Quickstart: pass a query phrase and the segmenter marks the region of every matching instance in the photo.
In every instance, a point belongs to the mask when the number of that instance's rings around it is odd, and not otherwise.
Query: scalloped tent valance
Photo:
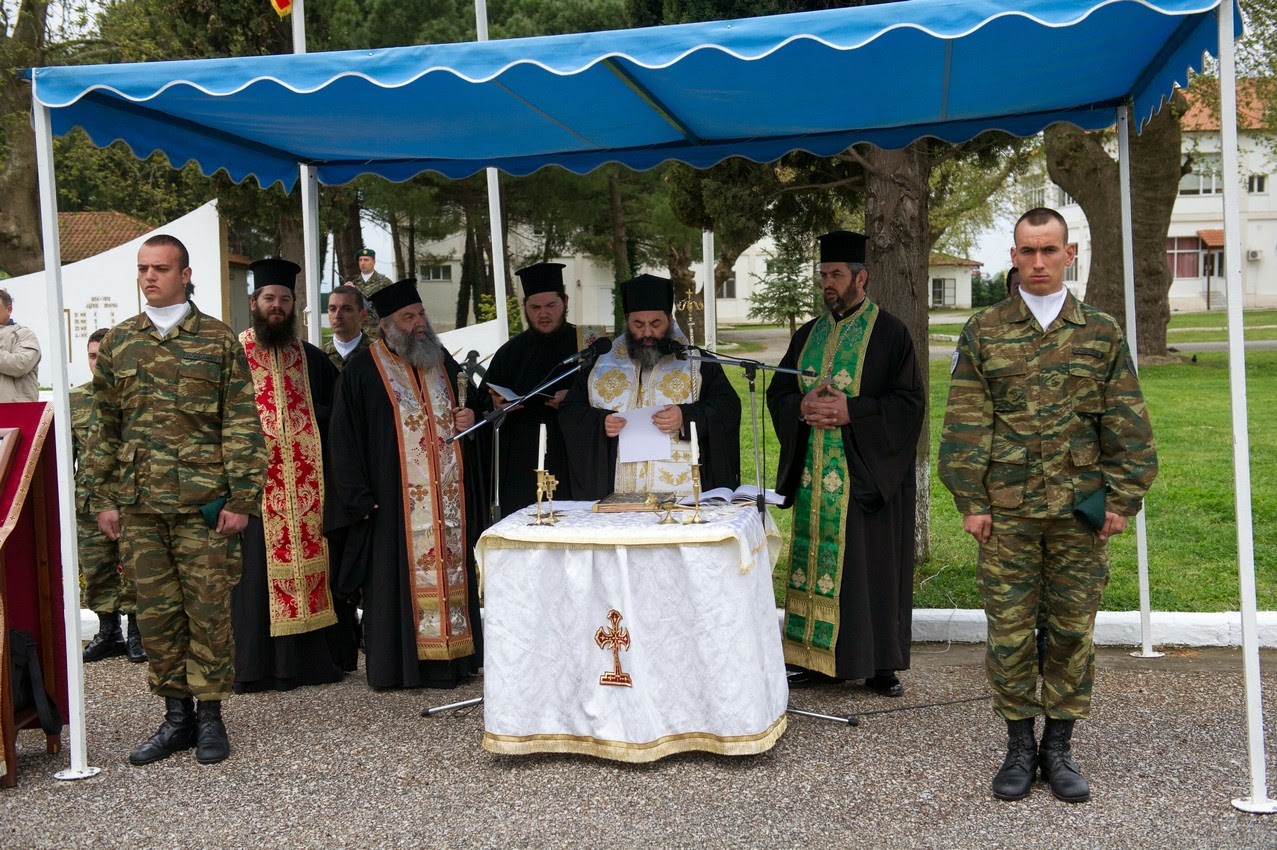
[[[367,172],[400,181],[427,170],[458,179],[490,166],[521,175],[553,163],[582,174],[610,161],[643,170],[670,159],[705,168],[733,154],[768,162],[796,148],[827,156],[860,141],[894,149],[926,135],[957,142],[994,128],[1025,136],[1061,120],[1092,130],[1113,124],[1115,107],[1129,100],[1139,121],[1147,118],[1217,43],[1216,0],[1029,0],[1019,3],[959,0],[914,0],[898,3],[720,22],[486,42],[296,55],[31,69],[36,100],[49,108],[53,131],[60,135],[79,125],[100,146],[122,139],[140,157],[161,149],[175,165],[194,160],[206,174],[224,168],[233,179],[293,187],[300,163],[315,166],[320,182],[338,185]]]

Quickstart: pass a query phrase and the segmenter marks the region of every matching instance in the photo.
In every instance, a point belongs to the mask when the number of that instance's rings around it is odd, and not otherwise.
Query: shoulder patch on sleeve
[[[955,371],[958,363],[959,357],[959,352],[956,347],[951,358],[950,373],[951,375]]]

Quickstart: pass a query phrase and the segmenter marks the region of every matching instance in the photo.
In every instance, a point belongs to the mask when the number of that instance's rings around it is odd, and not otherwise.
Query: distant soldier
[[[1063,285],[1064,272],[1075,256],[1064,219],[1054,210],[1039,208],[1025,213],[1016,224],[1011,259],[1019,273],[1018,293],[970,318],[955,351],[939,461],[941,478],[953,494],[966,530],[980,543],[978,570],[988,627],[986,669],[994,694],[994,710],[1008,722],[1008,752],[990,790],[1000,799],[1013,800],[1027,796],[1038,768],[1057,798],[1071,803],[1089,800],[1089,785],[1069,754],[1074,721],[1089,717],[1094,668],[1093,625],[1109,575],[1105,541],[1124,530],[1157,474],[1157,460],[1149,418],[1123,333],[1113,318],[1077,300]],[[1041,693],[1039,697],[1034,631],[1042,604],[1046,634]],[[1046,715],[1040,747],[1035,737],[1035,716]]]
[[[380,338],[379,316],[371,300],[372,295],[393,283],[391,279],[375,270],[376,264],[376,254],[373,249],[365,247],[356,253],[360,273],[346,281],[346,285],[354,286],[363,296],[367,312],[363,320],[362,333],[374,341]]]
[[[136,582],[138,622],[149,661],[148,686],[166,701],[166,719],[157,732],[128,756],[135,766],[153,762],[195,745],[197,762],[219,762],[230,754],[220,703],[231,695],[234,675],[229,593],[241,574],[239,535],[259,508],[266,469],[265,447],[244,351],[229,327],[203,313],[185,297],[191,273],[187,248],[177,238],[161,234],[149,238],[138,251],[138,283],[146,303],[142,313],[114,327],[102,342],[93,382],[96,416],[90,434],[86,480],[101,531],[120,544],[122,561]]]
[[[329,296],[327,310],[332,337],[323,347],[323,351],[339,372],[351,356],[368,348],[376,338],[363,331],[362,327],[369,317],[366,299],[354,285],[346,284],[334,288]]]
[[[89,509],[89,495],[82,480],[87,439],[93,413],[92,380],[72,389],[69,393],[73,455],[76,460],[76,504],[77,538],[80,567],[84,578],[84,603],[97,615],[99,622],[98,632],[83,650],[83,661],[93,662],[117,655],[127,655],[130,661],[138,663],[147,661],[137,624],[135,595],[132,580],[121,572],[118,542],[101,533],[95,516]],[[101,342],[109,331],[102,327],[91,334],[87,344],[88,363],[92,372],[95,366]],[[119,618],[120,613],[127,616],[127,640],[122,633]]]

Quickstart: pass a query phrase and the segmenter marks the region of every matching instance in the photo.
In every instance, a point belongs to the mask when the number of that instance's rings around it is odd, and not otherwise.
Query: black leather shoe
[[[135,663],[142,663],[147,661],[148,657],[143,646],[135,614],[128,614],[127,619],[127,625],[126,653],[129,661]]]
[[[1081,803],[1089,800],[1089,783],[1080,773],[1071,755],[1071,735],[1075,721],[1052,718],[1047,718],[1038,756],[1041,777],[1050,784],[1052,792],[1056,798],[1069,803]]]
[[[200,701],[198,708],[198,734],[196,750],[196,760],[202,764],[213,764],[223,761],[229,756],[230,748],[227,732],[221,716],[220,701]]]
[[[195,742],[196,722],[193,699],[189,698],[165,697],[166,713],[165,720],[154,735],[129,754],[129,761],[134,765],[140,766],[166,758],[176,752],[191,748]]]
[[[790,688],[806,688],[842,684],[846,680],[830,676],[813,670],[799,669],[798,671],[789,673],[787,679]]]
[[[98,632],[83,649],[83,662],[95,662],[107,658],[125,654],[127,650],[126,644],[120,628],[118,616],[115,612],[96,612],[99,620]]]
[[[1034,718],[1018,720],[1007,720],[1008,734],[1007,754],[1003,764],[992,781],[991,792],[999,799],[1010,801],[1021,799],[1029,794],[1038,765],[1037,745],[1034,736]]]
[[[866,686],[879,696],[895,698],[903,695],[904,689],[897,677],[891,671],[877,674],[866,680]]]

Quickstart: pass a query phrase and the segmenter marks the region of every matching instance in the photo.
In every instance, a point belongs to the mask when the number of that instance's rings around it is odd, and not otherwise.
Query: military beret
[[[359,250],[356,254],[356,258],[367,257],[376,258],[376,251],[370,248],[364,247]]]

